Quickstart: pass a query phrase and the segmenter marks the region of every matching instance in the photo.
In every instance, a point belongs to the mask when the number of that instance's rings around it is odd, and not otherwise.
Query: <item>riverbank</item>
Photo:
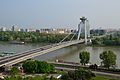
[[[99,57],[100,53],[102,53],[104,51],[108,50],[112,50],[117,56],[116,65],[117,63],[117,68],[119,68],[120,70],[120,56],[119,51],[120,53],[120,47],[112,46],[106,46],[102,47],[96,46],[87,46],[83,44],[81,44],[77,45],[71,46],[64,48],[45,54],[46,55],[42,55],[34,58],[35,59],[45,61],[55,61],[56,59],[66,61],[79,63],[80,59],[79,58],[79,53],[82,51],[86,51],[86,49],[89,53],[90,51],[90,62],[91,64],[95,64],[100,65],[101,61]],[[40,44],[32,43],[34,44],[29,43],[24,45],[13,44],[9,44],[5,42],[0,42],[0,53],[5,52],[13,52],[18,53],[26,51],[40,47],[44,45],[48,45],[46,43]]]
[[[119,45],[108,45],[110,46],[106,45],[88,45],[86,46],[97,47],[120,47]]]
[[[54,34],[50,33],[52,34],[48,33],[50,34],[46,33],[32,32],[15,32],[8,31],[4,32],[0,32],[0,41],[19,41],[31,43],[35,43],[39,42],[42,43],[40,42],[45,43],[58,43],[59,42],[67,36],[68,34]],[[69,35],[70,36],[66,38],[65,41],[68,41],[72,38],[73,34],[70,35]],[[76,39],[76,35],[74,38]]]

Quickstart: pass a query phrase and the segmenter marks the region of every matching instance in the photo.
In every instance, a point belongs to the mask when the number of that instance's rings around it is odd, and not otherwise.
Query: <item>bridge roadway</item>
[[[58,49],[59,49],[69,46],[81,43],[84,43],[84,40],[73,40],[75,41],[70,41],[59,43],[49,45],[41,47],[27,51],[20,53],[18,53],[14,55],[6,57],[1,58],[0,61],[0,67],[5,66],[11,66],[15,64],[19,63],[28,59],[33,58],[37,56],[39,56],[45,54],[49,52],[54,51]]]

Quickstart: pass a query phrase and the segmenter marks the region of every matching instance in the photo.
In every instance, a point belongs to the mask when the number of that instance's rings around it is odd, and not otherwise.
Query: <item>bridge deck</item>
[[[0,67],[3,66],[10,66],[21,62],[31,58],[35,58],[34,57],[42,55],[55,50],[63,48],[69,46],[77,44],[82,43],[85,41],[83,40],[73,40],[75,41],[71,41],[59,43],[45,46],[41,47],[28,51],[27,51],[20,53],[17,54],[12,56],[6,57],[0,59]]]

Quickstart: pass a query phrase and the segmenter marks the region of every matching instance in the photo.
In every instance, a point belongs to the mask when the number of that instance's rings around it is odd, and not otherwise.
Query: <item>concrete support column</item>
[[[87,27],[86,21],[87,23],[87,18],[83,17],[79,19],[81,20],[81,21],[78,26],[78,36],[77,40],[81,39],[80,38],[81,30],[81,28],[84,28],[85,32],[84,30],[85,36],[85,44],[87,44],[87,38],[88,34]]]
[[[84,22],[85,34],[85,44],[87,44],[87,28],[85,23]]]

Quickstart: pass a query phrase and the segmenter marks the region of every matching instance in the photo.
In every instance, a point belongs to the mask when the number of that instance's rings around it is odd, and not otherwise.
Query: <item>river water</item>
[[[46,54],[39,56],[33,59],[35,59],[45,61],[55,61],[56,59],[65,61],[74,62],[80,62],[79,58],[79,54],[80,52],[85,50],[90,52],[90,63],[95,64],[95,63],[99,65],[100,65],[101,60],[99,58],[99,54],[106,50],[110,50],[114,51],[114,52],[117,56],[117,61],[116,59],[117,67],[118,68],[120,68],[120,47],[99,47],[85,46],[81,44],[77,45],[76,45],[60,49]],[[0,53],[5,52],[12,52],[17,53],[25,51],[36,48],[47,44],[26,44],[22,45],[16,44],[2,43],[4,42],[0,43]]]

